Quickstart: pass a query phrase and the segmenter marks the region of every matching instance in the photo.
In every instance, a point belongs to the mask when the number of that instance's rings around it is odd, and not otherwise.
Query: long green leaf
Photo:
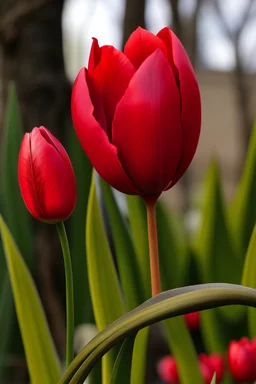
[[[253,229],[256,219],[256,205],[251,203],[254,201],[256,194],[256,180],[255,176],[256,172],[256,124],[254,124],[246,159],[243,170],[234,199],[230,207],[230,222],[234,235],[234,241],[241,250],[242,259],[246,252]]]
[[[113,323],[95,337],[77,356],[68,368],[59,382],[59,384],[79,384],[88,374],[97,361],[111,348],[118,342],[139,329],[167,318],[172,317],[199,310],[207,309],[219,306],[233,304],[249,305],[256,308],[256,290],[238,285],[228,284],[204,284],[206,285],[190,286],[176,289],[164,292],[150,299],[134,310],[126,314]],[[194,384],[193,376],[190,384]]]
[[[132,237],[137,257],[138,266],[141,277],[143,288],[145,298],[149,298],[151,290],[150,281],[150,276],[149,253],[148,243],[147,228],[147,220],[146,209],[145,204],[141,198],[137,196],[126,196],[127,200],[128,212],[128,216],[131,229]]]
[[[115,251],[119,273],[120,275],[121,284],[124,294],[124,299],[127,309],[130,310],[136,307],[143,302],[144,298],[141,283],[135,250],[127,226],[115,200],[113,193],[108,185],[101,179],[101,185],[103,198],[109,220],[110,228],[114,243]]]
[[[135,336],[134,334],[125,339],[121,347],[114,365],[110,384],[130,384],[131,377],[132,357],[133,350],[134,346]]]
[[[60,367],[52,341],[40,300],[29,271],[25,264],[7,227],[0,215],[0,230],[3,243],[6,260],[10,277],[13,293],[16,310],[24,346],[30,375],[31,382],[36,384],[41,382],[48,383],[56,383],[60,376]]]
[[[92,167],[88,159],[85,155],[77,138],[74,130],[70,125],[67,130],[67,149],[72,162],[76,178],[77,188],[77,197],[76,206],[69,220],[69,237],[72,259],[74,282],[74,296],[75,318],[75,325],[92,322],[93,318],[91,301],[90,296],[87,269],[85,243],[85,234],[84,230],[86,223],[86,214],[91,182],[92,171]]]
[[[145,381],[146,364],[147,350],[148,341],[149,333],[149,327],[147,327],[141,330],[140,330],[136,336],[133,353],[132,363],[131,382],[132,383],[139,383],[143,384]]]
[[[103,329],[112,322],[124,314],[124,309],[117,275],[112,256],[109,247],[97,198],[95,180],[93,176],[89,198],[87,214],[86,241],[86,248],[88,272],[89,283],[93,308],[96,324],[99,330]],[[116,357],[115,353],[107,355],[103,362],[103,383],[109,383],[114,362]]]
[[[244,268],[243,270],[242,285],[247,286],[252,288],[256,288],[256,225],[255,225],[251,238],[245,260]],[[249,334],[251,338],[255,338],[256,336],[256,310],[248,307],[247,312],[249,330]]]
[[[19,248],[25,256],[26,263],[31,267],[33,260],[33,242],[31,221],[31,217],[26,208],[22,199],[18,183],[17,168],[19,151],[22,139],[23,133],[21,122],[21,117],[18,106],[18,102],[14,84],[9,85],[8,100],[4,124],[2,147],[2,159],[1,182],[1,196],[3,212],[2,212],[8,226],[13,234]]]
[[[169,319],[164,322],[167,340],[172,352],[175,357],[177,364],[180,379],[183,384],[189,384],[193,382],[199,384],[203,384],[203,382],[198,365],[197,353],[195,349],[187,327],[182,317],[177,317],[175,318]],[[191,377],[193,379],[191,382]]]
[[[200,266],[201,274],[203,282],[216,282],[220,281],[230,283],[240,283],[241,279],[242,263],[232,240],[232,236],[228,225],[221,187],[219,166],[214,160],[210,165],[206,180],[206,188],[204,204],[202,214],[202,223],[196,241],[196,252]],[[238,307],[234,309],[226,308],[221,309],[221,313],[231,321],[238,321],[243,313],[243,309]],[[235,309],[236,315],[233,314]]]
[[[162,289],[165,290],[177,287],[184,285],[186,273],[187,273],[187,266],[189,262],[189,255],[187,247],[186,249],[185,237],[181,240],[178,236],[174,221],[173,215],[167,211],[167,209],[162,202],[158,202],[156,207],[158,235],[159,253],[159,257],[162,281]]]
[[[4,120],[3,131],[3,135],[1,145],[1,160],[0,181],[1,213],[7,223],[26,262],[30,269],[33,268],[34,261],[33,258],[33,242],[31,221],[32,219],[25,206],[20,193],[18,182],[17,170],[18,156],[23,134],[21,119],[16,92],[14,84],[10,84],[8,90],[8,97]],[[0,343],[0,355],[7,355],[8,351],[13,354],[23,354],[22,343],[19,332],[13,304],[11,289],[6,295],[1,294],[1,301],[4,301],[0,305],[5,307],[5,311],[9,311],[9,313],[5,312],[4,317],[7,321],[1,329],[4,333],[5,342]],[[0,257],[0,282],[4,277],[7,272],[4,257]],[[0,374],[0,381],[3,381],[2,376],[3,370]],[[6,304],[8,300],[11,304]]]

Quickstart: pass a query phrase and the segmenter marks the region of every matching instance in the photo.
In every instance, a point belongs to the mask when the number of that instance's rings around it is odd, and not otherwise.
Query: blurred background
[[[67,127],[70,128],[70,96],[72,83],[78,71],[82,66],[86,66],[92,37],[97,37],[100,45],[111,44],[121,49],[132,31],[139,25],[155,33],[168,24],[181,40],[187,51],[195,69],[201,92],[203,113],[202,132],[197,153],[189,171],[173,189],[164,194],[163,198],[172,209],[188,214],[188,223],[197,221],[195,206],[200,205],[201,181],[211,158],[217,157],[221,164],[225,196],[229,199],[233,194],[247,150],[251,130],[255,116],[256,94],[256,0],[65,0],[6,0],[0,2],[0,135],[2,138],[4,116],[7,103],[8,85],[10,81],[15,81],[21,113],[24,131],[29,131],[35,126],[45,125],[62,141],[67,141]],[[58,241],[49,229],[37,224],[37,258],[35,277],[44,305],[57,348],[63,355],[65,331],[63,303],[63,277],[62,262],[53,251],[59,248]],[[15,368],[11,383],[23,383],[26,377],[23,359],[15,356],[6,363]],[[51,240],[53,247],[46,246],[46,238]]]

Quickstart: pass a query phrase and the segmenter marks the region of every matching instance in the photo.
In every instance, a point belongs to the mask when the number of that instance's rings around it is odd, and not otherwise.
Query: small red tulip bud
[[[176,363],[174,357],[170,356],[166,356],[160,360],[157,366],[157,371],[159,375],[160,378],[165,382],[169,384],[178,384],[179,382],[178,372]]]
[[[228,353],[228,361],[230,372],[233,378],[234,379],[239,382],[246,382],[251,383],[256,380],[256,344],[255,340],[251,341],[250,342],[247,338],[243,338],[239,341],[233,341],[229,344]]]
[[[190,331],[194,331],[198,330],[200,322],[200,316],[199,312],[194,312],[186,314],[185,313],[184,317],[186,324]]]
[[[70,215],[75,207],[76,197],[76,184],[75,177],[71,162],[65,150],[58,140],[44,127],[36,128],[30,133],[26,133],[21,144],[18,163],[18,177],[21,193],[26,206],[29,211],[36,219],[50,223],[54,223],[66,220]]]
[[[201,371],[205,384],[210,384],[212,380],[214,373],[216,374],[216,384],[220,383],[223,377],[225,369],[224,359],[218,354],[207,355],[205,354],[200,354],[199,357],[199,362]]]

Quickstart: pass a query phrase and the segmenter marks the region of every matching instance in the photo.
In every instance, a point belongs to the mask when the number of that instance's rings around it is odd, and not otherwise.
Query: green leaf
[[[149,333],[149,327],[146,327],[139,331],[137,335],[136,336],[133,353],[132,364],[131,383],[138,383],[143,384],[145,381],[146,364],[147,354],[147,349]]]
[[[18,183],[18,179],[17,168],[19,151],[23,134],[21,119],[16,92],[14,84],[10,84],[8,90],[8,96],[7,105],[4,118],[3,131],[3,135],[1,145],[1,163],[0,182],[1,212],[12,233],[21,252],[24,256],[25,261],[31,270],[33,269],[34,259],[33,251],[32,220],[31,216],[27,210],[22,199]],[[4,302],[5,310],[10,312],[9,314],[5,313],[5,319],[8,320],[5,324],[5,342],[0,343],[0,355],[7,355],[8,351],[13,354],[24,356],[23,350],[12,300],[12,293],[10,292],[2,299]],[[4,257],[0,257],[0,282],[4,277],[7,272]],[[10,304],[6,304],[9,299]],[[0,373],[0,382],[1,380],[1,371]]]
[[[242,262],[234,246],[231,233],[228,226],[225,208],[221,186],[219,166],[214,160],[209,167],[206,179],[206,187],[204,203],[202,214],[202,223],[197,236],[195,246],[203,282],[217,282],[219,281],[231,283],[240,283],[241,279]],[[237,307],[235,308],[225,308],[221,309],[221,313],[230,320],[235,322],[239,320],[243,313],[243,309]],[[234,309],[236,313],[234,316]]]
[[[136,255],[130,234],[123,217],[121,214],[116,202],[112,191],[108,184],[101,180],[101,185],[103,198],[109,221],[111,232],[113,239],[117,263],[120,276],[121,284],[127,309],[130,310],[136,307],[143,302],[144,298],[138,267]]]
[[[26,263],[31,267],[33,262],[33,242],[31,221],[31,217],[26,208],[22,199],[18,183],[17,167],[19,151],[22,139],[23,133],[21,122],[21,117],[18,106],[18,102],[14,84],[10,84],[8,91],[8,100],[4,124],[2,147],[2,158],[1,181],[1,196],[3,212],[3,216],[13,235],[20,250],[25,256]]]
[[[113,369],[110,384],[130,384],[131,375],[132,357],[134,345],[134,343],[136,335],[134,334],[125,339],[120,349],[116,360]]]
[[[256,307],[256,291],[253,289],[231,284],[206,284],[202,285],[184,287],[164,292],[148,300],[134,310],[126,314],[110,325],[89,342],[77,356],[68,368],[59,382],[59,384],[79,384],[85,379],[97,361],[118,342],[125,339],[129,335],[151,324],[158,322],[167,318],[181,315],[194,311],[212,308],[218,306],[233,304],[247,305]],[[190,376],[190,383],[194,384],[194,378]]]
[[[131,196],[127,195],[128,216],[131,229],[132,238],[136,253],[137,257],[137,261],[143,287],[144,295],[145,298],[149,298],[151,294],[150,265],[149,260],[148,238],[147,233],[147,218],[146,209],[144,201],[140,197],[136,196]]]
[[[174,356],[176,360],[179,374],[180,380],[183,384],[188,384],[192,383],[191,378],[193,376],[193,382],[199,384],[203,384],[203,382],[200,371],[198,365],[198,361],[197,354],[195,349],[187,327],[182,317],[178,317],[169,319],[164,322],[168,343]]]
[[[216,374],[215,372],[211,381],[211,384],[216,384]]]
[[[243,169],[243,173],[239,182],[235,196],[230,207],[229,216],[234,235],[234,240],[237,245],[241,250],[242,259],[246,252],[253,229],[256,219],[256,207],[253,203],[256,195],[256,180],[255,176],[256,172],[256,124],[254,124],[246,159]]]
[[[77,197],[76,206],[69,220],[69,238],[73,269],[74,283],[74,296],[75,318],[75,325],[92,322],[93,318],[92,307],[90,296],[87,269],[85,243],[85,234],[84,229],[86,225],[86,216],[92,173],[92,167],[88,159],[84,153],[74,131],[73,127],[69,126],[67,130],[66,146],[75,172],[77,188]]]
[[[255,258],[256,252],[256,225],[255,225],[251,238],[249,245],[248,251],[247,251],[244,265],[242,281],[242,285],[247,286],[252,288],[256,288],[256,256]],[[255,338],[256,336],[256,310],[248,307],[247,312],[248,320],[249,334],[251,338]]]
[[[104,228],[96,193],[95,179],[93,176],[89,198],[87,214],[86,239],[86,246],[88,273],[89,283],[93,309],[97,327],[101,330],[118,318],[124,313],[124,309],[117,275],[113,260]],[[116,357],[115,352],[107,355],[103,362],[103,379],[104,383],[109,383],[110,378],[113,365]]]
[[[6,225],[0,215],[0,230],[7,264],[11,282],[15,305],[24,346],[30,377],[32,383],[56,383],[60,376],[60,367],[45,317],[38,294],[30,274]]]
[[[157,221],[160,268],[161,272],[162,288],[163,290],[167,290],[173,288],[184,285],[189,259],[188,249],[186,247],[185,236],[181,240],[177,233],[174,214],[168,212],[166,208],[162,202],[158,202],[156,208]]]

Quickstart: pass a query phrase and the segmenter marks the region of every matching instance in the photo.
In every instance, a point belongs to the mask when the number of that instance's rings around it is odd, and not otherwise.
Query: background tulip
[[[243,382],[248,382],[250,383],[256,381],[256,346],[255,341],[250,342],[247,338],[243,338],[239,341],[233,341],[229,344],[228,353],[228,361],[230,372],[232,376],[236,381]]]
[[[185,172],[193,158],[199,138],[201,118],[200,96],[196,79],[188,57],[182,45],[174,33],[167,27],[155,35],[139,27],[129,38],[122,53],[112,46],[99,47],[97,40],[93,39],[88,68],[81,69],[74,84],[72,95],[72,116],[76,132],[84,150],[93,165],[102,178],[115,188],[124,193],[158,197],[163,191],[172,187]]]
[[[225,367],[224,360],[222,356],[218,354],[207,355],[203,353],[199,355],[199,361],[200,367],[204,380],[205,384],[210,384],[212,380],[214,373],[216,374],[216,384],[220,383],[224,375]]]
[[[186,324],[190,331],[195,331],[199,328],[200,320],[200,313],[198,312],[194,312],[186,314],[185,313],[184,317]]]
[[[65,150],[58,140],[44,127],[36,128],[30,133],[26,133],[23,139],[20,150],[18,164],[18,176],[21,193],[28,210],[35,218],[44,221],[53,223],[65,220],[72,212],[74,208],[76,200],[76,184],[74,172],[69,158]]]
[[[159,375],[160,378],[165,382],[169,384],[178,384],[179,382],[178,372],[176,362],[173,356],[164,356],[159,362],[157,366],[157,371]]]

